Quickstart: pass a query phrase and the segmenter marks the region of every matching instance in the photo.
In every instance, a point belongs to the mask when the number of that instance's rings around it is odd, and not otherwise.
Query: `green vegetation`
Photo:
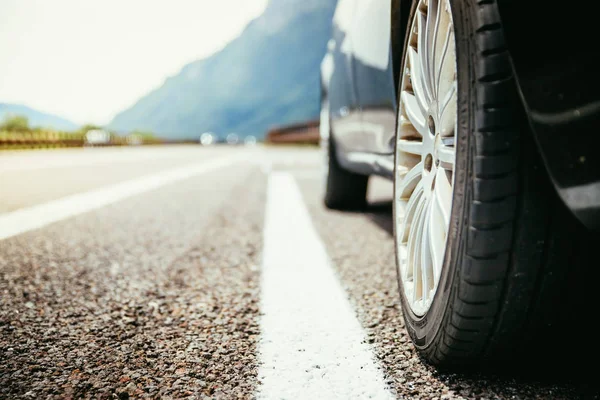
[[[27,117],[19,115],[7,115],[3,121],[0,125],[0,131],[26,132],[30,131],[29,122]]]

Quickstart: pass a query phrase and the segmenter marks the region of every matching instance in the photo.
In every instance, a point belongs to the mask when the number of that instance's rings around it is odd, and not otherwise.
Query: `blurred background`
[[[319,88],[319,68],[330,36],[335,0],[200,0],[177,0],[168,2],[122,1],[83,2],[75,0],[3,0],[0,6],[0,149],[8,149],[153,144],[157,143],[252,144],[263,141],[278,143],[300,142],[317,144],[318,140]]]

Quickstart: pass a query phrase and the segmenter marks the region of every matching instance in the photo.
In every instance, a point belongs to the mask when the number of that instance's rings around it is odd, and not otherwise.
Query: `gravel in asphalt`
[[[266,176],[257,168],[245,165],[214,172],[154,191],[48,227],[0,242],[0,398],[251,398],[257,381],[256,343],[258,338],[258,284]]]

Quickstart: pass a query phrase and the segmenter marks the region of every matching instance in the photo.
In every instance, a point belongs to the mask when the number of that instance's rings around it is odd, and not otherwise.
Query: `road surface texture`
[[[90,398],[293,399],[407,398],[490,399],[599,398],[595,380],[571,374],[572,365],[554,365],[546,380],[543,375],[439,372],[419,359],[404,328],[397,295],[392,235],[391,184],[381,179],[371,180],[367,213],[345,213],[326,210],[320,200],[323,171],[322,157],[317,149],[298,147],[159,146],[155,147],[0,153],[0,399]]]

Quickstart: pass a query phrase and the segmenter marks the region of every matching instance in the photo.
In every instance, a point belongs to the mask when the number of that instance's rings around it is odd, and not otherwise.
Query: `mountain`
[[[55,115],[42,112],[23,105],[6,103],[0,103],[0,121],[3,121],[7,116],[14,115],[18,115],[27,117],[29,122],[29,127],[40,127],[49,128],[61,131],[70,131],[78,129],[78,125],[64,118]]]
[[[271,0],[264,13],[249,23],[240,36],[212,56],[188,64],[176,75],[167,79],[161,87],[149,93],[128,109],[118,114],[108,127],[120,132],[136,129],[151,131],[170,138],[198,137],[202,132],[211,131],[221,136],[234,131],[240,136],[253,135],[262,138],[268,129],[273,126],[317,118],[319,111],[319,69],[332,30],[332,19],[336,0]]]

